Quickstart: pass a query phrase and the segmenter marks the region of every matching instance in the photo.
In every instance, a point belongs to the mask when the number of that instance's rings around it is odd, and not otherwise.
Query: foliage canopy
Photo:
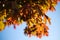
[[[48,36],[48,31],[49,29],[47,25],[46,26],[47,21],[50,25],[51,24],[50,19],[46,14],[46,13],[48,10],[53,11],[55,10],[55,6],[57,5],[58,1],[60,1],[60,0],[9,0],[11,1],[7,0],[1,0],[0,3],[0,31],[4,30],[6,25],[10,25],[13,24],[15,29],[17,27],[14,25],[18,25],[22,23],[23,22],[27,22],[27,26],[24,30],[24,34],[30,36],[28,37],[32,36],[36,36],[40,38],[43,36]]]

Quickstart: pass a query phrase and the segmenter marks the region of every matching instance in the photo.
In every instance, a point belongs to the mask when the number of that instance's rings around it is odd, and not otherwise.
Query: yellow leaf
[[[4,18],[4,16],[1,16],[0,18],[1,22]]]
[[[5,26],[3,22],[1,20],[0,22],[0,31],[4,30]]]
[[[44,23],[48,22],[47,21],[46,17],[44,17]]]
[[[33,26],[33,23],[31,22],[28,23],[30,24],[28,25]]]

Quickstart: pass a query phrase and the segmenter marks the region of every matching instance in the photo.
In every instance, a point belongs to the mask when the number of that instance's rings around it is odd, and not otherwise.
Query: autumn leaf
[[[50,8],[50,9],[52,12],[56,10],[55,9],[52,5]]]
[[[49,24],[51,24],[50,19],[49,17],[48,20]]]
[[[47,23],[47,20],[45,16],[44,17],[44,22]]]
[[[1,20],[0,23],[0,31],[4,30],[5,28],[5,26],[3,22]]]

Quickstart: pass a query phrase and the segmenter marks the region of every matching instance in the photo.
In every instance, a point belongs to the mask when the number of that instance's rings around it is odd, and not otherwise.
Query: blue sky
[[[51,25],[48,24],[49,28],[49,36],[48,37],[44,36],[40,39],[36,37],[33,36],[29,38],[29,37],[24,35],[24,29],[26,25],[26,23],[25,22],[18,26],[17,27],[15,30],[13,27],[13,25],[10,25],[10,27],[6,27],[5,30],[1,31],[0,34],[0,40],[60,40],[60,3],[58,3],[56,7],[56,11],[53,12],[49,11],[48,10],[47,14],[51,19]]]

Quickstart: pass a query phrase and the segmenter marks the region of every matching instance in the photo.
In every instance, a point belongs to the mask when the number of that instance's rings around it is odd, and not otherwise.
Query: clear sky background
[[[29,37],[24,35],[24,28],[26,27],[26,23],[25,22],[18,26],[17,25],[16,31],[13,27],[13,25],[10,25],[10,27],[6,27],[5,30],[1,31],[0,34],[0,40],[60,40],[60,3],[58,3],[56,7],[56,11],[53,12],[49,11],[48,10],[47,14],[51,19],[51,25],[48,24],[49,28],[49,36],[48,37],[44,36],[40,39],[36,37],[33,36],[29,38]]]

